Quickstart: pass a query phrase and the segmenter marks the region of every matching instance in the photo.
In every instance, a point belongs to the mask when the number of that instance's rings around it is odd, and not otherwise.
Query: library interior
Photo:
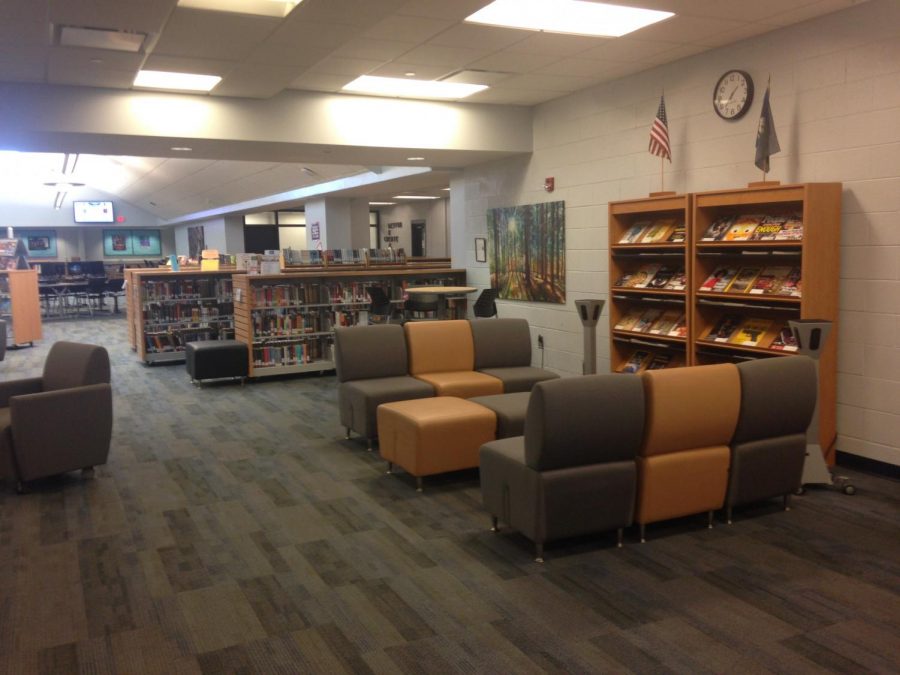
[[[898,672],[900,658],[900,4],[895,0],[609,0],[69,0],[11,0],[0,7],[0,556],[0,673],[345,673]]]

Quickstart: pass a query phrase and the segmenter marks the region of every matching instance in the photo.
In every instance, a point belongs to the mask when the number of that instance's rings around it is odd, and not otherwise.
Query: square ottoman
[[[423,476],[476,467],[479,465],[479,447],[495,438],[496,416],[492,410],[467,400],[454,397],[438,397],[381,404],[377,410],[380,455],[389,463],[388,473],[395,463],[417,478],[417,490],[421,492]]]
[[[242,383],[244,378],[248,377],[249,367],[248,347],[245,343],[235,340],[206,340],[189,342],[185,345],[186,369],[191,378],[192,382],[199,382],[206,379],[233,378],[240,378]]]

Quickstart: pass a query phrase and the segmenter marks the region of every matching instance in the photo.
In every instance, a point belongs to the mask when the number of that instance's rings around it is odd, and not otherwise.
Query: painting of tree
[[[488,257],[490,269],[491,287],[497,290],[499,298],[565,304],[565,201],[489,209],[487,213],[488,239]]]

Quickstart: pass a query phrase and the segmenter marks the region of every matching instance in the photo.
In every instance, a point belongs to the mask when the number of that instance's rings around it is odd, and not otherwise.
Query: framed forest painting
[[[564,201],[491,209],[487,211],[488,253],[491,287],[497,290],[499,299],[520,300],[565,304],[565,205]]]

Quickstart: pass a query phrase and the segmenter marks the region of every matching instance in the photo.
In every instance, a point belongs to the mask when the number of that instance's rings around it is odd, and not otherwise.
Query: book
[[[623,316],[619,320],[614,327],[614,330],[630,331],[640,318],[643,311],[639,309],[631,309]]]
[[[751,266],[753,267],[744,267],[740,269],[732,281],[725,290],[730,293],[745,293],[750,289],[761,272],[761,267]]]
[[[714,271],[712,275],[704,282],[700,289],[701,291],[716,292],[724,292],[735,278],[738,272],[738,268],[734,267],[723,267]]]
[[[676,270],[674,268],[667,266],[661,266],[656,272],[646,287],[648,288],[663,289],[667,287],[673,276]]]
[[[733,334],[729,340],[730,342],[744,346],[749,346],[753,347],[758,346],[760,342],[772,326],[773,321],[768,319],[747,318]]]
[[[746,241],[750,239],[754,232],[763,220],[763,216],[755,215],[741,215],[734,219],[730,227],[723,236],[721,240],[726,241]]]
[[[684,290],[686,287],[686,273],[684,267],[678,267],[665,287],[668,290]]]
[[[615,282],[612,286],[619,287],[628,287],[630,281],[634,276],[634,272],[624,272]]]
[[[682,314],[679,310],[665,310],[662,314],[650,327],[648,331],[649,333],[659,335],[668,335],[669,331],[674,327],[676,323],[680,318]]]
[[[803,224],[802,217],[798,215],[793,215],[786,218],[782,224],[782,228],[775,240],[802,240],[803,236]]]
[[[640,242],[645,232],[651,225],[651,221],[640,221],[640,222],[633,224],[625,233],[618,242],[620,244],[631,244]]]
[[[666,243],[683,243],[686,239],[686,230],[683,222],[679,222],[675,224],[666,240]]]
[[[633,288],[646,288],[661,267],[659,264],[650,264],[642,266],[636,271],[634,276],[629,282],[628,287]]]
[[[797,351],[799,347],[797,342],[790,327],[785,325],[780,328],[775,337],[768,347],[769,349],[792,352]]]
[[[764,267],[748,292],[751,294],[777,294],[783,281],[789,273],[791,268],[786,266]]]
[[[662,310],[653,308],[645,310],[631,330],[635,332],[647,332],[654,323],[659,319],[662,314]]]
[[[664,242],[677,224],[674,218],[662,218],[654,221],[643,235],[640,241],[644,244]]]
[[[777,239],[783,228],[785,216],[766,216],[763,220],[757,227],[751,236],[751,240],[756,241],[768,241]]]
[[[736,331],[742,322],[742,316],[735,314],[728,313],[721,316],[704,338],[718,342],[728,342],[731,337]]]
[[[636,373],[644,369],[647,365],[651,358],[651,353],[644,350],[637,350],[631,354],[624,364],[618,369],[618,372],[627,373]]]
[[[780,284],[777,293],[779,295],[794,297],[802,297],[801,270],[799,267],[793,267]]]
[[[734,217],[732,216],[722,216],[714,221],[708,228],[701,239],[701,241],[717,241],[722,239],[733,223]]]
[[[667,354],[655,354],[646,366],[646,370],[654,370],[667,368],[671,360],[671,355]]]
[[[681,313],[674,325],[667,334],[667,336],[672,337],[686,338],[687,334],[686,321],[686,313]]]

